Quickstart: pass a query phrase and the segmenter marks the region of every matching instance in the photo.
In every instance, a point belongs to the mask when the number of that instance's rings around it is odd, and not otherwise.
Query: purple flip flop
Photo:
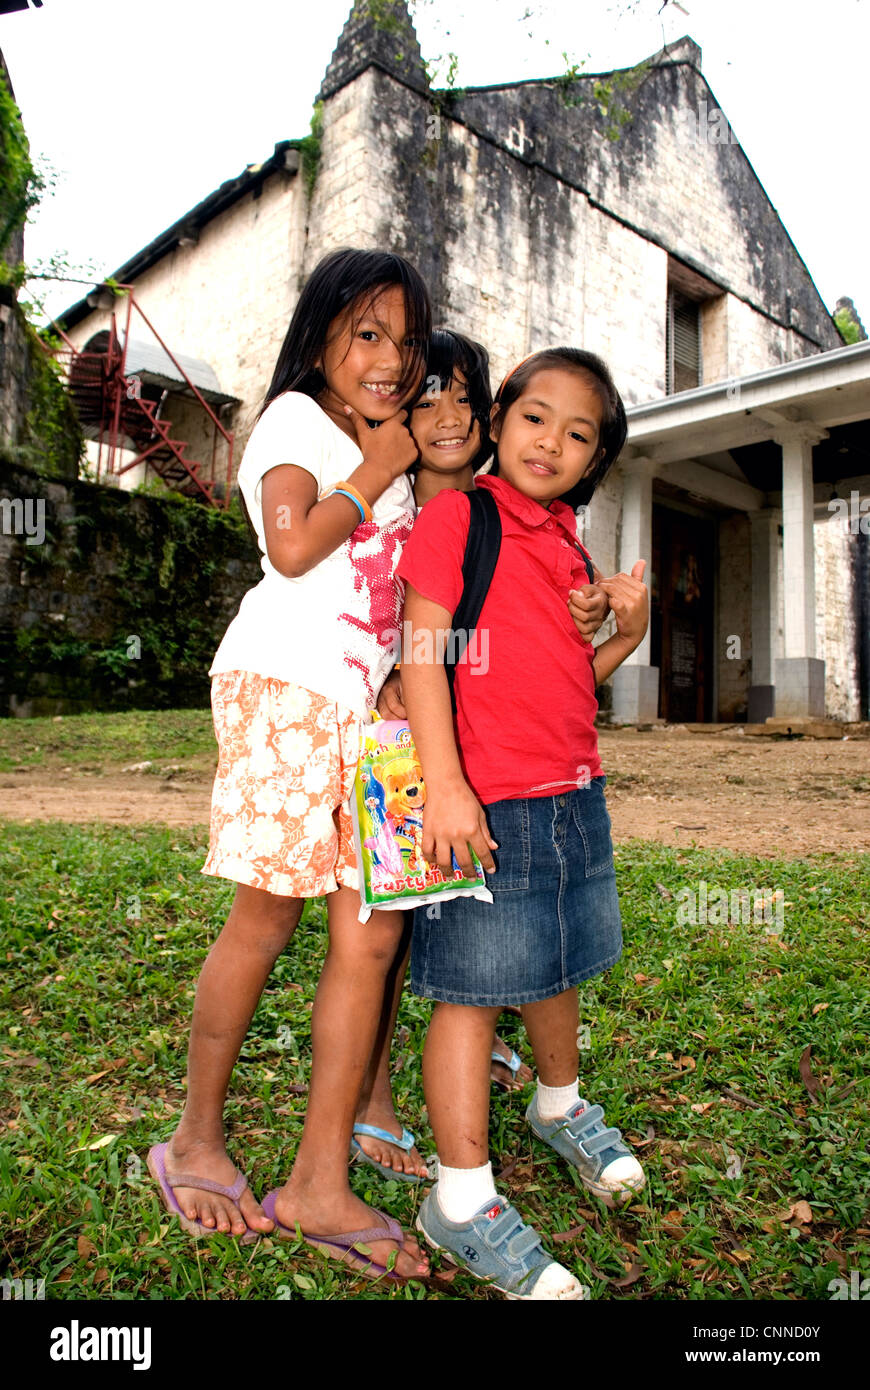
[[[195,1237],[212,1236],[219,1234],[233,1234],[233,1232],[219,1232],[216,1227],[210,1227],[199,1221],[188,1218],[175,1197],[173,1187],[191,1187],[215,1193],[237,1203],[247,1184],[245,1177],[239,1170],[232,1186],[228,1187],[211,1180],[188,1174],[177,1175],[171,1186],[166,1173],[165,1156],[168,1144],[164,1143],[152,1147],[147,1156],[147,1167],[160,1189],[167,1211],[178,1219],[183,1229]],[[248,1244],[260,1238],[263,1233],[247,1227],[246,1232],[238,1238],[242,1244]]]
[[[385,1278],[396,1283],[404,1283],[408,1280],[355,1250],[355,1246],[376,1240],[389,1239],[395,1240],[400,1247],[404,1245],[404,1234],[398,1221],[377,1210],[376,1215],[383,1220],[384,1226],[326,1235],[320,1235],[302,1232],[302,1237],[305,1242],[329,1255],[336,1255],[350,1267],[358,1270],[368,1277],[374,1279]],[[261,1205],[265,1215],[276,1224],[273,1234],[280,1238],[294,1240],[298,1238],[295,1228],[286,1227],[278,1219],[275,1212],[275,1199],[280,1188],[265,1195]]]

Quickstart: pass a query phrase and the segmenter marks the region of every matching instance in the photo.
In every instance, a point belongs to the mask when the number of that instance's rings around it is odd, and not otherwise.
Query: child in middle
[[[476,476],[485,476],[494,450],[488,427],[492,402],[488,354],[482,345],[456,332],[437,328],[431,335],[423,381],[418,398],[411,407],[409,427],[419,451],[419,459],[412,471],[414,496],[418,511],[445,489],[469,492]],[[408,958],[391,975],[392,993],[387,1000],[375,1050],[364,1085],[354,1129],[353,1147],[358,1160],[373,1165],[386,1176],[417,1183],[424,1174],[410,1131],[404,1128],[400,1137],[390,1131],[395,1122],[389,1072],[389,1048],[394,1032]],[[609,612],[609,600],[595,569],[596,586],[579,585],[572,610],[581,636],[590,642]],[[517,1053],[496,1032],[490,1054],[491,1080],[503,1090],[519,1089],[533,1079],[531,1069],[522,1063]],[[377,708],[383,718],[406,719],[399,675],[395,671],[382,688]]]

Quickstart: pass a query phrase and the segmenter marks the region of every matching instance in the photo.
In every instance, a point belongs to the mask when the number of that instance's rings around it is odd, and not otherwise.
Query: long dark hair
[[[406,355],[403,346],[403,367],[397,388],[403,394],[414,387],[422,369],[431,328],[431,310],[427,289],[417,271],[402,257],[392,252],[344,248],[326,254],[314,269],[304,287],[290,322],[260,414],[279,395],[291,389],[316,398],[326,385],[325,379],[314,363],[324,348],[332,322],[350,306],[354,306],[354,324],[362,318],[372,301],[387,286],[397,285],[403,290],[406,309],[406,334],[415,340],[415,348]]]
[[[417,396],[408,408],[412,410],[438,382],[441,391],[446,390],[458,371],[464,379],[471,409],[472,420],[478,422],[480,433],[480,447],[470,463],[474,471],[480,468],[492,454],[494,446],[489,437],[490,413],[492,402],[492,393],[489,374],[489,357],[485,348],[479,343],[452,330],[438,328],[433,331],[429,342],[424,379]]]
[[[603,451],[591,474],[581,480],[560,498],[574,509],[587,504],[622,450],[627,436],[627,424],[624,406],[606,363],[599,356],[584,350],[560,346],[538,352],[525,359],[503,380],[495,398],[501,420],[523,392],[535,373],[550,368],[574,370],[585,377],[598,391],[602,404],[602,418],[600,430],[600,446]],[[497,452],[491,473],[498,473]]]

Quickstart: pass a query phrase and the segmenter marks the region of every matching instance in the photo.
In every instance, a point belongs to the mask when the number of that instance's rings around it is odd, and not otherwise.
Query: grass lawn
[[[26,719],[0,719],[0,774],[20,768],[53,767],[68,764],[77,770],[101,771],[104,767],[145,762],[161,763],[194,760],[202,763],[213,774],[217,753],[210,708],[90,714]]]
[[[493,1097],[493,1168],[505,1170],[500,1185],[598,1299],[828,1299],[828,1281],[868,1265],[867,1083],[862,1074],[868,1027],[865,931],[870,862],[831,856],[781,863],[632,842],[617,851],[626,947],[621,962],[582,991],[582,1089],[634,1143],[648,1173],[647,1191],[627,1211],[608,1213],[523,1123],[523,1095]],[[0,1188],[4,1213],[0,1277],[46,1279],[46,1298],[163,1299],[485,1299],[496,1297],[463,1272],[435,1287],[381,1288],[302,1247],[267,1240],[243,1249],[227,1236],[195,1243],[167,1218],[144,1164],[148,1147],[169,1136],[183,1101],[187,1030],[197,969],[230,908],[233,886],[199,874],[207,831],[50,824],[4,825],[0,906],[3,951]],[[287,1173],[304,1118],[312,996],[324,947],[324,909],[317,903],[277,965],[237,1067],[228,1114],[232,1150],[261,1194]],[[676,893],[701,881],[729,889],[753,886],[785,890],[785,918],[781,935],[758,924],[678,924]],[[406,994],[395,1053],[395,1083],[403,1115],[431,1153],[419,1073],[428,1006]],[[361,1168],[352,1179],[359,1192],[411,1224],[419,1193]],[[123,746],[125,759],[170,755],[141,715],[141,744]],[[65,724],[31,720],[11,751],[24,763],[37,721],[62,732]],[[529,1057],[518,1020],[505,1015],[502,1030]],[[180,735],[197,741],[203,714],[192,712]]]

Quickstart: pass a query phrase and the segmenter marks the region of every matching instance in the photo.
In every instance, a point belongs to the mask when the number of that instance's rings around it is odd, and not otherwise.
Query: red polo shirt
[[[498,506],[503,531],[499,558],[468,655],[456,668],[457,740],[465,776],[481,803],[555,794],[577,788],[601,773],[594,722],[597,706],[592,665],[593,647],[578,633],[567,607],[568,592],[589,582],[576,533],[576,515],[566,503],[556,500],[548,510],[501,478],[484,475],[475,484],[490,490]],[[424,596],[454,613],[462,593],[462,564],[469,527],[469,505],[465,494],[447,489],[430,500],[419,513],[396,573]]]

